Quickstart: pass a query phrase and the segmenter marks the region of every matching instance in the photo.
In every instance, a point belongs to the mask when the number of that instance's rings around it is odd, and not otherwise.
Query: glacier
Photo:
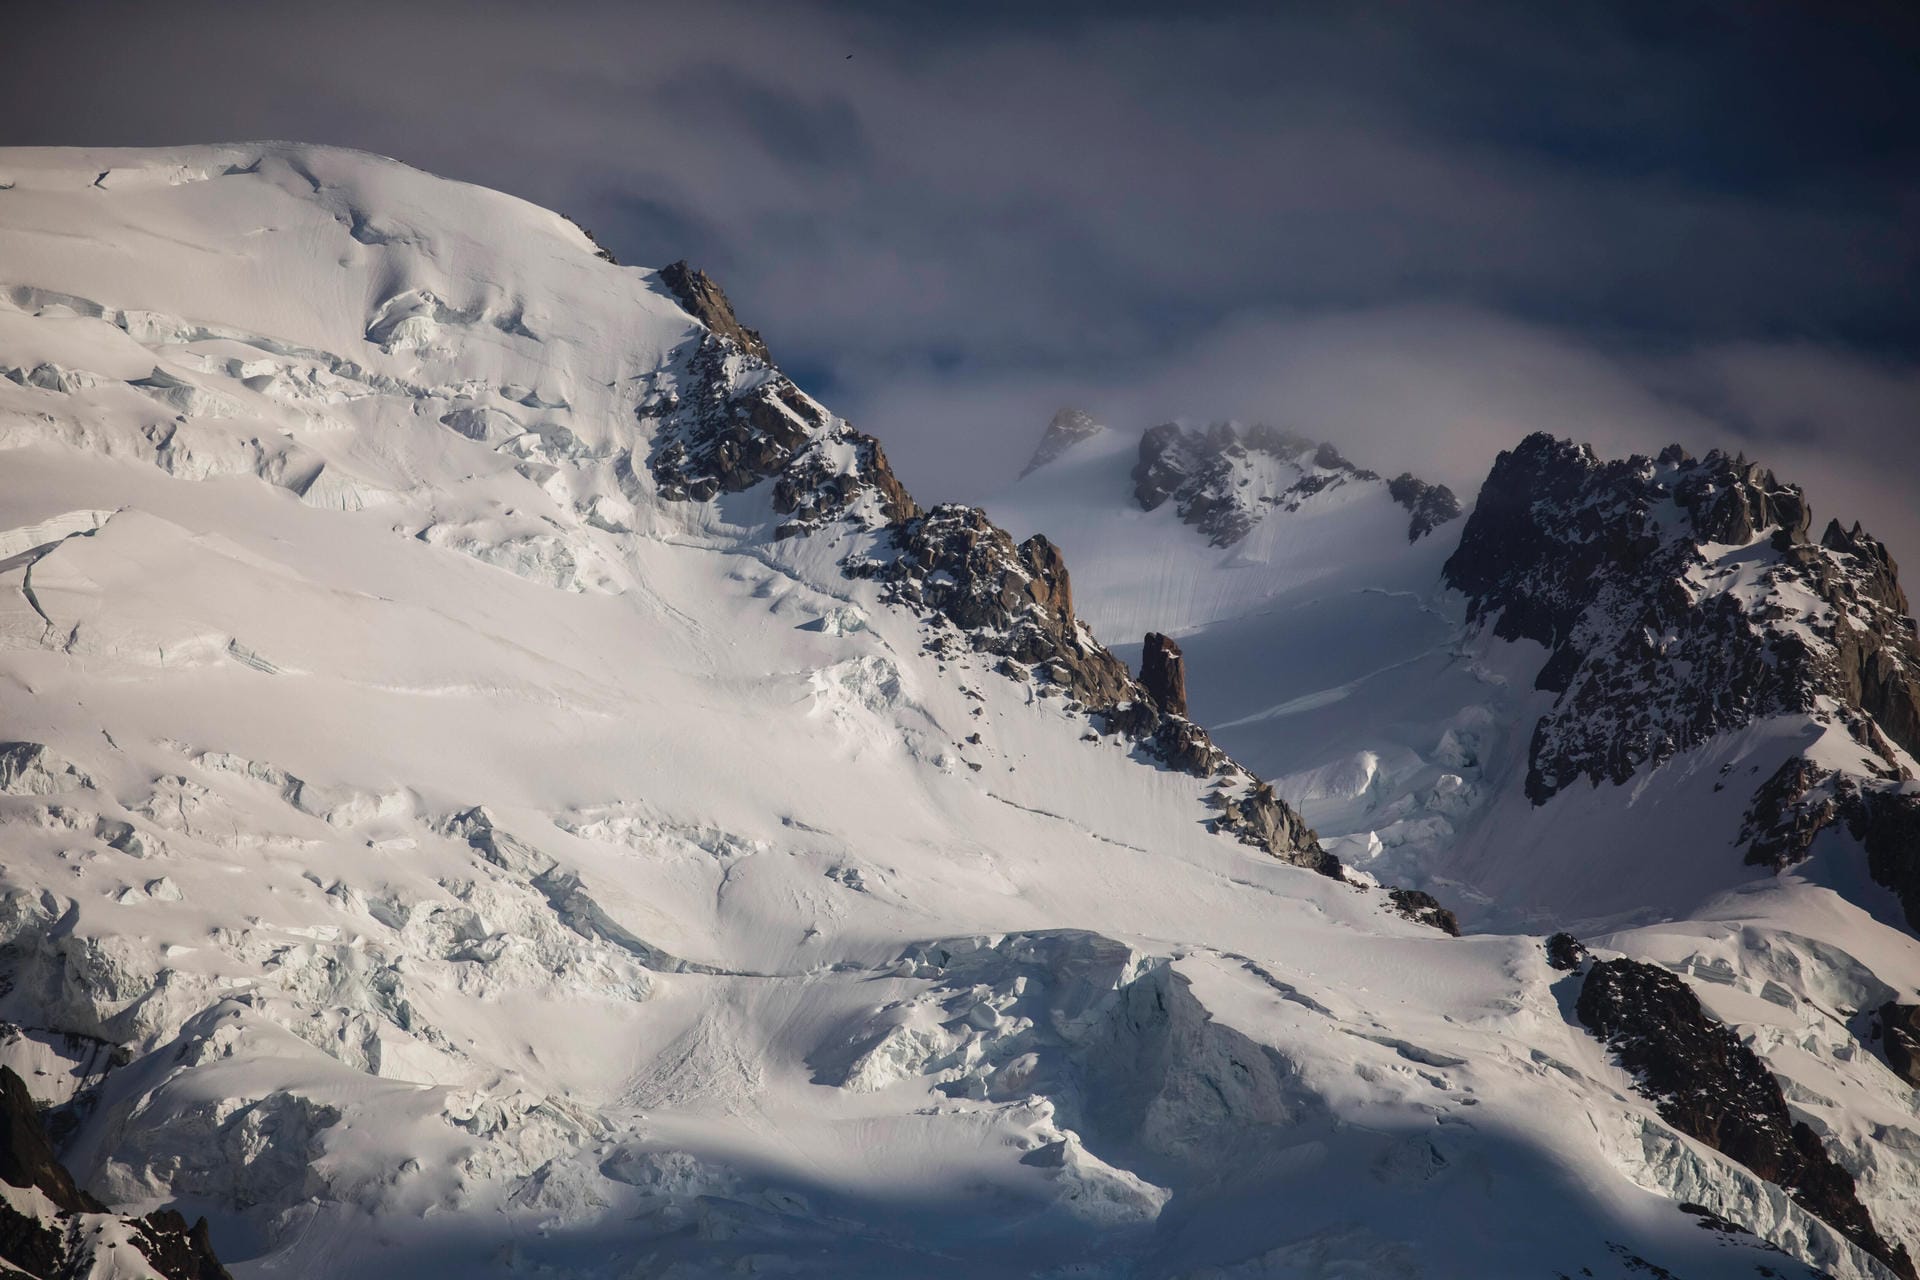
[[[1549,965],[1541,937],[1572,926],[1596,952],[1666,965],[1767,1061],[1889,1238],[1920,1250],[1920,1132],[1912,1091],[1863,1040],[1870,1010],[1920,990],[1920,945],[1838,832],[1785,874],[1757,873],[1721,834],[1746,797],[1707,790],[1720,765],[1775,750],[1769,722],[1649,768],[1622,794],[1592,787],[1532,807],[1520,787],[1543,647],[1480,629],[1440,576],[1459,524],[1416,537],[1382,481],[1326,487],[1224,549],[1126,500],[1127,440],[1094,434],[1037,467],[989,515],[1065,554],[1003,563],[983,605],[888,539],[913,506],[870,440],[810,399],[660,272],[616,265],[560,214],[352,151],[280,143],[150,150],[0,150],[0,1019],[0,1054],[60,1121],[62,1161],[114,1212],[201,1215],[235,1276],[927,1276],[1172,1277],[1895,1274],[1786,1194],[1670,1124],[1572,1012],[1580,980]],[[1094,689],[1129,693],[1117,663],[1149,628],[1178,635],[1189,656],[1195,720],[1237,761],[1190,772],[1094,714]],[[1260,784],[1305,816],[1351,875],[1321,875],[1216,820]],[[1399,914],[1379,884],[1429,887],[1470,925],[1457,940]],[[130,1256],[92,1274],[144,1275]]]

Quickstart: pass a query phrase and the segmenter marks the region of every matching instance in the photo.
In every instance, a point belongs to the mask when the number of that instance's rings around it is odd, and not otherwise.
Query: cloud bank
[[[1920,563],[1920,313],[1920,18],[1895,5],[1319,6],[910,6],[371,5],[352,2],[278,11],[221,6],[50,5],[18,24],[0,59],[0,114],[8,143],[136,144],[289,136],[365,148],[570,212],[630,263],[690,258],[714,272],[798,379],[886,441],[909,482],[926,497],[979,499],[1012,477],[1053,408],[1080,403],[1120,426],[1229,416],[1286,422],[1381,470],[1413,469],[1471,490],[1497,448],[1539,428],[1615,450],[1742,448],[1811,489],[1818,512],[1860,519]]]

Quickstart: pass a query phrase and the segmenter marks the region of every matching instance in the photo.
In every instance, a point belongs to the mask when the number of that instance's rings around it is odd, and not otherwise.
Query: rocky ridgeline
[[[1215,546],[1227,547],[1242,540],[1270,511],[1292,512],[1313,495],[1354,482],[1381,482],[1379,474],[1355,466],[1330,444],[1317,444],[1293,432],[1260,424],[1245,427],[1225,422],[1195,430],[1168,422],[1144,432],[1133,472],[1134,497],[1144,511],[1153,511],[1171,500],[1181,520],[1203,532]],[[1461,514],[1457,500],[1447,487],[1431,485],[1408,474],[1387,483],[1390,496],[1410,512],[1409,541],[1415,540]]]
[[[661,270],[661,277],[682,304],[708,330],[681,360],[670,383],[643,399],[636,412],[655,439],[646,463],[662,497],[696,501],[749,489],[776,476],[774,510],[790,519],[779,530],[783,537],[816,528],[841,516],[864,493],[873,493],[888,522],[920,513],[893,473],[879,442],[834,418],[773,366],[758,333],[738,323],[723,291],[708,276],[679,262]]]
[[[1619,958],[1594,964],[1583,979],[1575,1011],[1582,1024],[1609,1047],[1670,1125],[1717,1150],[1783,1189],[1801,1207],[1830,1225],[1897,1274],[1910,1279],[1917,1274],[1904,1247],[1883,1238],[1857,1196],[1853,1176],[1832,1159],[1818,1135],[1806,1123],[1793,1120],[1780,1086],[1762,1060],[1727,1027],[1707,1014],[1685,981],[1659,966]]]
[[[965,651],[995,654],[1001,674],[1056,690],[1108,732],[1123,734],[1155,761],[1216,783],[1210,802],[1217,811],[1211,825],[1281,859],[1340,877],[1340,863],[1320,846],[1316,833],[1263,782],[1252,776],[1215,745],[1204,729],[1185,718],[1183,688],[1178,711],[1133,676],[1124,664],[1095,639],[1073,612],[1070,578],[1060,552],[1041,534],[1018,544],[977,508],[945,504],[886,529],[885,554],[855,554],[844,563],[848,575],[883,582],[887,602],[919,612],[932,629],[928,649],[948,658]]]
[[[211,1249],[204,1217],[189,1226],[179,1213],[163,1209],[138,1218],[113,1214],[79,1187],[55,1155],[35,1104],[22,1078],[9,1068],[0,1067],[0,1184],[0,1272],[51,1280],[82,1276],[137,1274],[112,1256],[123,1245],[141,1254],[151,1272],[168,1280],[232,1280]]]
[[[1805,857],[1819,832],[1843,821],[1868,849],[1876,878],[1901,894],[1910,918],[1920,928],[1920,797],[1907,787],[1904,755],[1920,750],[1920,650],[1894,565],[1883,546],[1860,530],[1830,523],[1817,543],[1809,538],[1811,510],[1802,492],[1756,464],[1715,451],[1697,460],[1675,445],[1655,457],[1600,461],[1588,447],[1536,434],[1499,456],[1445,572],[1449,583],[1467,594],[1472,618],[1489,621],[1496,636],[1537,641],[1551,652],[1535,684],[1559,697],[1532,733],[1526,790],[1537,804],[1577,781],[1623,783],[1641,769],[1765,718],[1799,713],[1842,725],[1873,761],[1866,776],[1839,776],[1804,759],[1791,760],[1759,788],[1740,836],[1750,861],[1783,868]]]
[[[877,441],[829,415],[768,362],[758,335],[739,324],[722,290],[702,273],[676,263],[661,275],[685,308],[707,327],[672,389],[657,391],[640,405],[640,417],[655,429],[648,466],[663,498],[698,502],[772,481],[774,510],[789,518],[776,532],[791,537],[849,517],[880,535],[874,545],[843,560],[847,576],[881,582],[888,602],[915,611],[930,628],[929,649],[941,655],[967,651],[997,656],[1001,673],[1057,691],[1108,732],[1124,734],[1155,762],[1214,781],[1212,826],[1284,860],[1339,877],[1341,864],[1321,847],[1316,835],[1274,792],[1215,746],[1203,728],[1186,719],[1183,696],[1176,711],[1162,705],[1075,616],[1068,570],[1058,549],[1039,534],[1018,544],[977,508],[948,503],[923,511],[894,476]],[[1065,413],[1056,417],[1058,450],[1098,430]]]

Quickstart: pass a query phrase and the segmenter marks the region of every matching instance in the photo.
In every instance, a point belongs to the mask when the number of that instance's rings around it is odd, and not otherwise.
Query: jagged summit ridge
[[[1271,511],[1292,512],[1314,495],[1349,483],[1380,483],[1379,474],[1353,465],[1331,444],[1314,442],[1291,431],[1256,423],[1247,427],[1221,421],[1198,431],[1170,422],[1144,432],[1133,474],[1135,500],[1149,512],[1172,500],[1182,520],[1198,529],[1216,546],[1226,547],[1240,541]],[[1388,484],[1391,497],[1411,514],[1407,539],[1413,542],[1461,513],[1451,491],[1404,474]]]
[[[1527,795],[1538,805],[1580,780],[1621,785],[1641,771],[1760,721],[1792,716],[1835,727],[1857,746],[1862,763],[1852,779],[1809,759],[1790,760],[1758,790],[1739,839],[1754,860],[1784,867],[1807,856],[1815,836],[1844,817],[1874,853],[1875,876],[1901,892],[1916,923],[1918,848],[1905,844],[1915,752],[1920,748],[1920,648],[1894,566],[1883,545],[1834,521],[1817,544],[1807,539],[1813,513],[1803,493],[1758,464],[1715,451],[1697,460],[1675,445],[1657,456],[1601,461],[1589,447],[1535,434],[1498,458],[1445,572],[1449,583],[1466,594],[1470,613],[1503,638],[1536,640],[1550,651],[1534,682],[1556,700],[1534,728],[1528,751]]]

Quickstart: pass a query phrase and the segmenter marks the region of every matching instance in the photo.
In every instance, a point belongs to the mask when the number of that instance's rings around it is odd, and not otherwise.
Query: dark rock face
[[[93,1274],[95,1242],[70,1219],[81,1214],[107,1214],[105,1207],[78,1187],[55,1155],[24,1082],[9,1068],[0,1067],[0,1179],[14,1187],[38,1189],[54,1204],[58,1217],[45,1222],[0,1203],[0,1261],[37,1278]],[[204,1218],[189,1226],[179,1213],[163,1209],[131,1221],[133,1241],[154,1271],[170,1280],[233,1280],[212,1251]]]
[[[742,351],[766,363],[771,363],[769,352],[757,331],[742,326],[735,316],[729,300],[720,286],[704,273],[681,260],[660,269],[660,279],[685,309],[697,318],[715,335],[729,339]]]
[[[1462,510],[1457,498],[1447,486],[1430,484],[1406,472],[1388,482],[1390,497],[1410,512],[1409,541],[1413,543],[1439,526],[1458,518]]]
[[[102,1205],[79,1189],[53,1151],[32,1098],[22,1079],[9,1068],[0,1067],[0,1179],[13,1186],[38,1188],[64,1212],[103,1212]]]
[[[1178,645],[1167,636],[1153,631],[1145,636],[1141,666],[1140,683],[1163,715],[1184,718],[1187,713],[1187,703],[1184,658]]]
[[[1910,1085],[1920,1089],[1920,1007],[1889,1001],[1877,1011],[1884,1055],[1891,1069]]]
[[[1739,839],[1747,848],[1746,862],[1783,870],[1809,857],[1817,837],[1830,829],[1843,828],[1865,849],[1871,876],[1899,896],[1910,928],[1920,934],[1920,785],[1900,779],[1860,779],[1818,767],[1805,757],[1791,757],[1759,788],[1745,816]]]
[[[1588,954],[1584,945],[1570,933],[1558,932],[1547,938],[1544,945],[1548,963],[1551,968],[1562,971],[1570,971],[1576,969]]]
[[[1920,788],[1910,783],[1877,787],[1837,785],[1850,833],[1865,847],[1871,876],[1899,896],[1910,928],[1920,934]]]
[[[1062,407],[1051,419],[1034,453],[1020,474],[1020,479],[1053,461],[1077,444],[1100,434],[1106,429],[1083,410]]]
[[[1471,613],[1504,638],[1536,640],[1551,651],[1535,685],[1559,695],[1530,738],[1527,794],[1539,804],[1576,781],[1622,784],[1644,767],[1766,718],[1797,713],[1842,726],[1878,760],[1869,776],[1837,777],[1804,760],[1790,760],[1756,790],[1739,836],[1749,862],[1781,868],[1806,858],[1817,836],[1842,820],[1867,849],[1875,878],[1899,892],[1920,929],[1920,797],[1912,794],[1898,750],[1920,749],[1920,649],[1893,563],[1880,542],[1832,522],[1817,545],[1807,539],[1812,513],[1802,493],[1757,465],[1716,452],[1696,461],[1675,445],[1658,456],[1602,462],[1587,448],[1537,433],[1498,458],[1446,570],[1447,582],[1467,594]]]
[[[1394,887],[1389,892],[1390,901],[1399,913],[1418,923],[1427,925],[1454,937],[1461,936],[1457,919],[1452,911],[1444,907],[1430,894],[1423,891]]]
[[[1904,1248],[1881,1237],[1858,1199],[1852,1176],[1832,1160],[1818,1136],[1805,1124],[1792,1119],[1780,1087],[1763,1062],[1724,1025],[1707,1014],[1684,981],[1661,967],[1623,959],[1597,963],[1585,977],[1575,1010],[1584,1027],[1607,1044],[1669,1124],[1721,1152],[1786,1191],[1797,1204],[1823,1220],[1904,1278],[1917,1274]]]
[[[137,1221],[135,1242],[156,1271],[172,1280],[232,1280],[231,1275],[218,1260],[210,1245],[208,1223],[202,1217],[189,1226],[182,1215],[173,1210],[158,1210]]]
[[[1767,865],[1779,871],[1809,857],[1814,839],[1838,817],[1839,808],[1833,788],[1824,785],[1832,777],[1804,757],[1792,757],[1759,787],[1743,822],[1739,840],[1747,849],[1746,860],[1749,864]]]
[[[1920,652],[1884,548],[1863,536],[1837,549],[1805,542],[1810,512],[1802,494],[1759,467],[1716,452],[1697,462],[1675,447],[1659,456],[1601,463],[1588,448],[1536,434],[1498,458],[1445,572],[1449,583],[1468,595],[1472,617],[1491,620],[1497,636],[1536,640],[1552,651],[1535,684],[1561,697],[1533,734],[1527,790],[1538,803],[1579,778],[1622,783],[1638,769],[1769,715],[1814,711],[1822,694],[1839,700],[1863,741],[1882,729],[1909,751],[1920,743],[1906,726],[1920,723]],[[1770,526],[1776,533],[1748,584],[1730,567],[1715,567],[1701,549],[1709,543],[1747,543]],[[1792,603],[1808,594],[1825,605],[1805,615]],[[1662,511],[1675,509],[1683,519],[1663,521]]]

